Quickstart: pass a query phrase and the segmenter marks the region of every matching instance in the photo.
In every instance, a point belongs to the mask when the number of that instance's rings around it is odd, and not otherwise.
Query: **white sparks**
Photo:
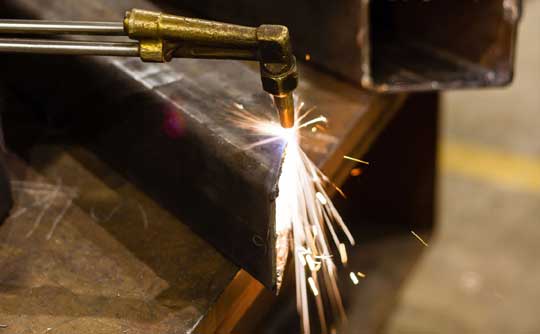
[[[311,277],[309,277],[308,280],[308,282],[312,291],[315,297],[319,295],[319,292],[317,288],[313,278]]]
[[[313,272],[315,272],[319,270],[321,266],[320,262],[314,260],[312,256],[309,254],[307,254],[306,257],[306,261],[310,270]]]
[[[348,255],[347,253],[345,244],[341,243],[339,245],[339,251],[341,259],[342,264],[346,264],[348,261]]]
[[[354,272],[350,272],[350,275],[349,273],[350,278],[354,285],[358,285],[359,283],[359,281],[355,273]]]
[[[352,157],[348,156],[344,155],[346,156],[343,156],[345,160],[346,159],[360,163],[367,165],[369,165],[369,162],[362,160]]]
[[[340,194],[344,195],[317,167],[301,149],[302,129],[308,132],[328,122],[325,116],[319,116],[309,120],[304,120],[315,108],[300,114],[304,103],[300,103],[295,113],[295,125],[290,129],[282,128],[279,123],[258,117],[242,107],[237,106],[233,114],[238,117],[235,124],[258,135],[265,137],[249,146],[250,148],[278,141],[286,143],[280,178],[278,182],[279,194],[276,200],[276,230],[278,234],[289,233],[291,238],[292,251],[295,256],[294,266],[295,272],[297,308],[301,318],[303,333],[310,334],[310,315],[308,290],[312,291],[321,328],[327,328],[327,316],[332,316],[334,324],[345,320],[345,313],[337,283],[337,269],[334,263],[329,242],[333,242],[335,247],[339,250],[341,262],[344,264],[348,262],[345,244],[341,242],[338,234],[344,233],[351,245],[354,245],[354,239],[326,192],[325,187],[335,187]],[[323,308],[329,307],[328,311]]]
[[[318,227],[319,226],[315,225],[310,226],[312,227],[312,233],[314,238],[316,238],[318,235]]]
[[[327,203],[327,201],[323,194],[321,192],[317,192],[316,195],[317,198],[322,205],[326,205]]]
[[[307,264],[303,254],[299,253],[298,254],[298,255],[300,262],[304,268]]]
[[[414,236],[426,247],[429,247],[427,242],[424,241],[417,233],[412,230],[411,231],[411,232],[413,235]]]
[[[298,126],[299,130],[301,128],[307,127],[313,124],[320,123],[327,123],[327,118],[323,116],[319,116],[319,117],[313,119],[302,124]]]

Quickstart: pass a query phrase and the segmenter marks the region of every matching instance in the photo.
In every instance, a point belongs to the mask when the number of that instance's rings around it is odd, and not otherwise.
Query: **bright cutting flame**
[[[347,254],[345,244],[341,242],[338,236],[339,230],[344,233],[351,245],[354,245],[354,239],[342,219],[325,190],[326,185],[332,185],[328,179],[307,156],[301,148],[301,130],[328,122],[323,115],[309,120],[305,118],[314,110],[311,109],[302,114],[303,102],[295,112],[295,125],[290,129],[285,129],[276,121],[264,119],[251,114],[238,104],[234,112],[237,117],[236,124],[266,138],[249,146],[250,148],[281,140],[286,142],[285,155],[278,184],[279,194],[276,200],[276,232],[279,237],[284,235],[291,240],[295,268],[297,308],[301,317],[304,334],[310,333],[309,290],[315,300],[322,333],[329,332],[326,315],[331,314],[336,321],[345,321],[345,314],[336,280],[337,272],[329,244],[329,237],[339,251],[339,256],[343,264],[347,264]],[[329,306],[331,313],[325,312],[325,306]],[[278,241],[278,247],[283,244]]]

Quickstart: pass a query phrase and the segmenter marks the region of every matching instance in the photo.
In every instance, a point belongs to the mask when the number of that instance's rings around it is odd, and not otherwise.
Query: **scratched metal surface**
[[[74,148],[65,151],[62,147],[51,145],[34,148],[29,154],[34,165],[44,165],[39,175],[25,163],[11,155],[8,160],[15,202],[10,218],[0,228],[0,326],[1,333],[190,333],[235,274],[238,269],[161,207],[119,175],[113,172],[86,150]]]

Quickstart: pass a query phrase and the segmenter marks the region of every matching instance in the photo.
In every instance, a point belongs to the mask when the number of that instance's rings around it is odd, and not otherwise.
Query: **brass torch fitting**
[[[261,64],[261,77],[263,88],[266,92],[270,93],[273,97],[275,105],[278,111],[281,125],[286,128],[290,128],[294,126],[295,117],[293,93],[298,83],[298,74],[296,69],[295,58],[291,57],[291,64],[287,65],[272,63],[274,64]]]
[[[286,128],[294,127],[295,117],[293,93],[298,84],[298,75],[295,57],[293,56],[289,33],[287,27],[276,25],[262,25],[257,30],[257,38],[259,42],[260,64],[261,77],[263,89],[273,96],[275,105],[278,111],[281,125]]]
[[[298,76],[295,59],[292,52],[288,28],[278,25],[262,25],[256,28],[192,18],[177,16],[137,9],[133,9],[126,13],[124,21],[124,31],[132,39],[139,40],[139,55],[143,61],[156,62],[166,62],[175,57],[252,60],[258,60],[260,64],[261,78],[263,89],[272,95],[283,127],[289,128],[294,125],[294,102],[292,94],[298,83]]]

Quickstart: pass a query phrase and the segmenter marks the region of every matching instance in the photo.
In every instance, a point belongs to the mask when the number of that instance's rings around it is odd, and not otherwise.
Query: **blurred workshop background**
[[[524,1],[524,14],[519,32],[515,79],[510,88],[502,89],[443,93],[442,137],[440,142],[438,208],[437,229],[429,247],[405,284],[396,310],[385,329],[387,334],[402,333],[540,333],[540,268],[538,256],[540,252],[540,0]]]

